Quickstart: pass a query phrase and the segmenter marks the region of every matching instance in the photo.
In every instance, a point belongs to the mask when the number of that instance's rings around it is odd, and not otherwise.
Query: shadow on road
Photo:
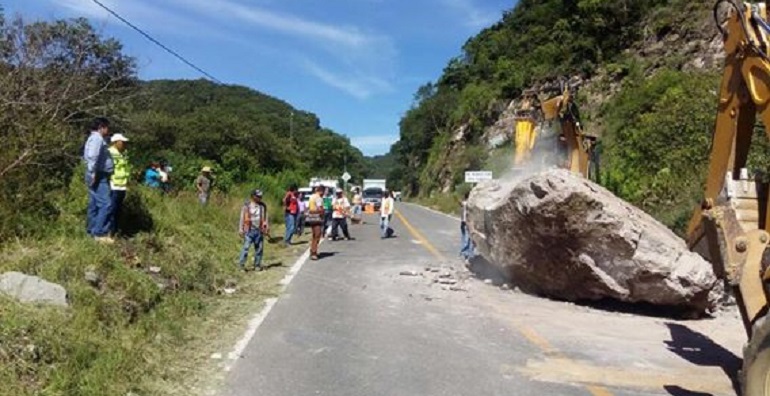
[[[318,255],[319,259],[323,259],[325,258],[332,257],[337,253],[335,252],[319,252]]]
[[[713,396],[713,394],[700,392],[692,391],[682,388],[678,386],[671,385],[667,385],[663,388],[672,396]]]
[[[675,353],[684,359],[694,364],[701,366],[711,366],[721,368],[730,379],[736,394],[740,394],[739,371],[743,361],[737,356],[712,340],[708,337],[685,326],[674,323],[666,323],[671,335],[671,341],[664,341],[669,350]],[[705,395],[702,393],[671,393],[667,386],[666,390],[673,395]],[[679,387],[669,386],[673,389]]]

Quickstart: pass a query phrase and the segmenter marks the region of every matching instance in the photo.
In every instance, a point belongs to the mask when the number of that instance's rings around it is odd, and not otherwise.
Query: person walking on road
[[[255,250],[254,257],[254,270],[259,271],[263,270],[261,264],[263,255],[264,243],[264,235],[269,234],[269,228],[267,212],[267,207],[262,201],[262,192],[258,189],[251,193],[250,201],[247,201],[242,208],[240,215],[239,228],[239,234],[244,240],[239,259],[239,270],[245,270],[245,263],[250,249],[253,244]]]
[[[331,234],[332,224],[333,216],[332,218],[333,209],[332,205],[333,199],[331,189],[326,186],[325,191],[323,198],[324,214],[324,224],[325,236],[331,240]]]
[[[285,226],[284,246],[288,247],[292,244],[291,240],[294,233],[295,233],[296,221],[299,209],[297,196],[296,194],[297,188],[295,185],[291,185],[285,195],[283,199]]]
[[[473,257],[473,244],[471,239],[469,233],[467,225],[467,207],[468,203],[469,193],[465,193],[464,197],[461,203],[461,209],[462,211],[460,228],[461,226],[461,244],[460,255],[468,265],[469,260]]]
[[[104,118],[98,118],[93,121],[90,134],[85,145],[83,157],[86,163],[85,181],[88,188],[89,199],[87,209],[86,231],[90,236],[94,237],[96,241],[104,243],[113,243],[114,241],[109,235],[109,217],[111,213],[111,191],[109,181],[114,169],[114,163],[109,151],[106,138],[109,134],[109,121]]]
[[[212,185],[211,169],[208,165],[202,168],[201,173],[196,180],[196,188],[200,204],[202,205],[206,205],[209,199]]]
[[[310,252],[312,260],[319,260],[318,247],[323,234],[324,220],[324,211],[323,200],[324,186],[317,186],[308,203],[308,210],[306,218],[306,223],[311,227],[312,233]]]
[[[363,199],[359,188],[356,187],[354,191],[353,202],[353,206],[351,220],[351,224],[356,224],[360,223],[361,219]]]
[[[338,230],[340,227],[346,240],[352,240],[348,231],[347,218],[349,216],[350,208],[350,203],[344,195],[342,190],[338,190],[336,193],[336,197],[333,202],[332,227],[331,239],[336,241],[338,236]]]
[[[113,160],[114,166],[114,171],[111,176],[110,180],[111,196],[111,212],[109,218],[109,228],[112,235],[116,234],[124,200],[127,193],[127,187],[130,174],[130,167],[128,157],[126,151],[126,143],[128,140],[123,134],[116,134],[111,137],[112,146],[108,149]]]
[[[382,239],[392,236],[393,231],[390,225],[394,211],[394,201],[392,192],[388,191],[385,191],[381,206],[380,220],[381,238]]]

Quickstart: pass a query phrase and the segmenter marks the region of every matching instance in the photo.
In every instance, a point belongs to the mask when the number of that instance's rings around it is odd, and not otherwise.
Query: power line
[[[138,32],[146,38],[160,47],[186,64],[204,75],[214,81],[221,84],[222,82],[186,59],[176,52],[166,46],[121,16],[98,0],[91,0],[118,19],[130,27]]]

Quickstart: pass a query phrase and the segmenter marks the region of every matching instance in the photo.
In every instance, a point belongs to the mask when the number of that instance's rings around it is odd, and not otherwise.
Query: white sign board
[[[345,172],[342,176],[342,180],[346,182],[350,180],[351,179],[351,175],[347,172]]]
[[[465,171],[465,183],[478,183],[482,181],[491,180],[493,179],[493,175],[491,171]]]

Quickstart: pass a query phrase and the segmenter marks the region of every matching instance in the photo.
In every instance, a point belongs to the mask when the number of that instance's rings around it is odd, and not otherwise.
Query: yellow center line
[[[543,337],[538,334],[535,330],[525,326],[514,325],[520,334],[532,344],[539,348],[543,352],[553,354],[557,356],[562,356],[564,355]],[[428,241],[426,237],[413,226],[409,222],[398,210],[394,213],[416,240],[420,242],[422,246],[437,258],[443,261],[447,258],[441,253]],[[585,387],[592,396],[614,396],[606,387],[593,385],[586,385]]]
[[[416,240],[431,253],[436,257],[441,260],[446,260],[445,256],[441,253],[414,227],[413,227],[399,211],[395,211],[396,215],[403,224]]]

